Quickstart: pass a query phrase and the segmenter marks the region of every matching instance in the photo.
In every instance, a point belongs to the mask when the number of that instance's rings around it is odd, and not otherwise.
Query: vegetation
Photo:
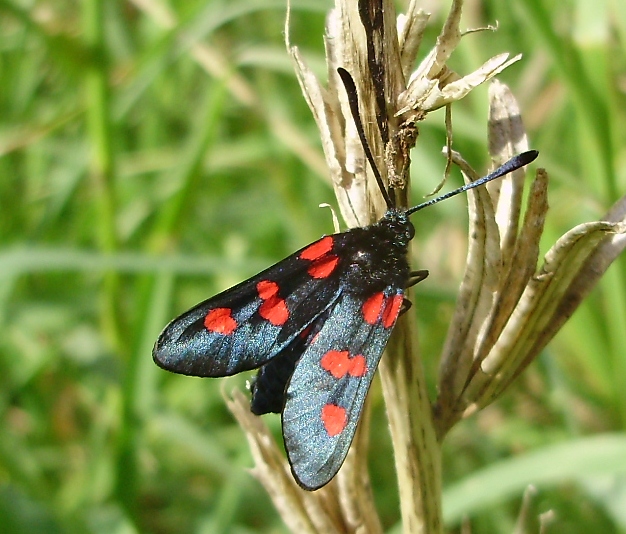
[[[330,213],[316,206],[334,200],[316,129],[295,78],[283,40],[285,3],[271,0],[137,0],[129,2],[0,0],[0,202],[0,522],[3,532],[158,532],[285,532],[261,486],[245,470],[252,462],[242,433],[225,406],[224,393],[244,388],[246,376],[214,381],[168,375],[153,365],[149,351],[161,327],[175,315],[333,229]],[[467,514],[477,533],[512,532],[527,483],[539,488],[529,506],[530,518],[552,510],[555,532],[626,532],[626,328],[626,262],[621,258],[553,342],[500,401],[458,425],[446,441],[444,461],[444,513],[451,529]],[[482,0],[466,4],[463,25],[472,29],[498,23],[498,29],[465,36],[450,63],[459,72],[468,73],[499,52],[523,53],[525,58],[500,75],[519,99],[532,147],[541,150],[540,163],[551,174],[550,204],[542,252],[576,223],[599,219],[626,190],[626,96],[626,7],[621,3]],[[418,214],[413,266],[431,270],[430,279],[418,286],[412,311],[418,323],[427,376],[434,390],[438,361],[465,260],[467,219],[459,199]],[[379,383],[372,388],[370,462],[379,511],[386,530],[400,532],[396,484]],[[453,107],[454,147],[479,170],[487,170],[487,88],[480,88]],[[413,157],[413,202],[438,185],[446,163],[440,152],[445,143],[444,112],[433,112],[422,125]],[[319,76],[324,77],[322,34],[329,2],[294,1],[290,35]],[[424,42],[434,43],[450,5],[437,2]],[[279,435],[279,417],[266,416],[267,424]]]

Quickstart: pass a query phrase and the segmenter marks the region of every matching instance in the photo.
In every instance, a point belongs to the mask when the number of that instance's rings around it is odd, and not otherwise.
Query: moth
[[[533,161],[539,153],[530,151],[517,155],[489,175],[446,194],[408,209],[396,207],[384,185],[366,141],[358,111],[358,102],[353,112],[365,151],[387,205],[387,212],[375,224],[321,237],[258,274],[203,302],[171,321],[160,335],[153,350],[154,362],[166,370],[186,375],[205,377],[223,377],[254,369],[260,369],[252,388],[251,410],[258,415],[273,412],[281,413],[284,443],[293,474],[299,485],[306,490],[315,490],[327,484],[336,474],[344,461],[354,436],[367,393],[383,352],[399,316],[410,305],[404,296],[407,288],[427,278],[427,270],[411,271],[407,257],[409,243],[416,233],[409,217],[426,207],[502,176]],[[344,69],[338,69],[354,105],[356,91],[352,78]]]

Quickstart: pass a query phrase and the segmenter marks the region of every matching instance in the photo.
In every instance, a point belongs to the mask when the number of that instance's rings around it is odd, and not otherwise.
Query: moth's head
[[[406,212],[395,209],[390,209],[385,214],[379,224],[390,232],[388,239],[391,245],[401,249],[406,250],[410,241],[415,237],[415,228]]]

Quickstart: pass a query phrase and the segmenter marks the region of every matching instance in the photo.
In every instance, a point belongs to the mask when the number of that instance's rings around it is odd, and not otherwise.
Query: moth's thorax
[[[393,209],[387,212],[380,221],[370,226],[350,229],[348,233],[350,237],[345,244],[345,260],[348,264],[347,276],[350,281],[348,285],[357,293],[362,292],[378,291],[385,287],[392,286],[404,289],[407,285],[410,270],[407,259],[408,245],[415,233],[414,227],[407,217],[403,212]]]

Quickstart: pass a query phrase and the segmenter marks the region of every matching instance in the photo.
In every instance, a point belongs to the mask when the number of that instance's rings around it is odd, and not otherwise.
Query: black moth
[[[164,369],[181,374],[204,377],[222,377],[258,368],[259,372],[252,388],[251,410],[258,415],[271,412],[281,413],[284,442],[293,475],[302,489],[313,490],[322,487],[333,478],[343,463],[353,438],[368,389],[398,316],[410,303],[404,299],[404,289],[426,278],[428,271],[411,271],[407,259],[408,245],[416,232],[408,217],[423,208],[504,175],[533,161],[539,153],[531,150],[514,157],[491,174],[442,196],[406,210],[396,208],[383,184],[365,139],[357,107],[352,105],[353,113],[367,155],[389,209],[376,224],[322,237],[255,276],[201,303],[170,322],[160,335],[153,350],[154,361]],[[355,101],[356,90],[349,74],[341,68],[339,72],[349,93]]]

